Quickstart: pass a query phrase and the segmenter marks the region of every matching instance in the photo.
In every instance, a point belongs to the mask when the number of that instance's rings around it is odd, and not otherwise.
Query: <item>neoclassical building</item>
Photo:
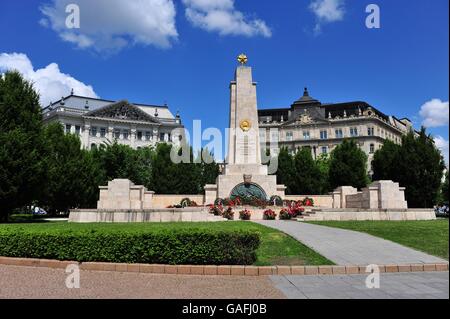
[[[306,87],[303,96],[292,104],[289,108],[271,109],[260,109],[258,113],[260,129],[266,129],[266,139],[267,147],[270,139],[278,141],[278,148],[270,151],[277,154],[280,147],[286,146],[293,154],[300,147],[310,147],[314,158],[316,158],[321,154],[327,154],[331,151],[346,138],[355,138],[361,148],[368,156],[370,165],[375,151],[381,147],[384,140],[388,139],[399,144],[403,135],[413,129],[411,121],[406,118],[399,119],[394,116],[388,116],[367,103],[361,101],[333,104],[324,104],[310,96]]]
[[[160,106],[143,104],[131,103],[125,100],[115,101],[79,96],[72,94],[48,106],[43,109],[43,119],[44,123],[58,122],[62,124],[66,133],[79,134],[83,147],[89,149],[105,144],[110,144],[116,141],[121,144],[128,145],[135,149],[156,144],[160,142],[173,143],[179,143],[184,130],[179,114],[173,115],[167,105]]]

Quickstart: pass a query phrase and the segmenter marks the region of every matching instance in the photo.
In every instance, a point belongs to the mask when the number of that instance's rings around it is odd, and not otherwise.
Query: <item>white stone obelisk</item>
[[[247,57],[242,54],[237,60],[242,64],[237,67],[234,80],[230,83],[230,120],[227,161],[223,174],[218,176],[216,185],[205,185],[205,201],[212,204],[216,198],[227,198],[231,196],[234,189],[241,187],[243,185],[251,185],[263,191],[268,198],[273,195],[277,195],[284,198],[285,186],[276,184],[276,175],[268,175],[268,167],[261,162],[261,153],[257,104],[256,84],[252,78],[252,68],[244,65],[247,63]]]

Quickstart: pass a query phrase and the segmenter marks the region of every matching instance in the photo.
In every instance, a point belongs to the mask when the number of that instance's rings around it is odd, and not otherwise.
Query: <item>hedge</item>
[[[260,243],[260,234],[246,231],[228,231],[199,229],[143,232],[99,232],[94,230],[90,231],[66,232],[61,231],[43,232],[36,232],[19,229],[13,230],[0,230],[0,256],[11,257],[40,258],[86,262],[90,261],[105,262],[171,264],[183,264],[202,265],[206,264],[223,265],[250,265],[256,261],[256,251]]]

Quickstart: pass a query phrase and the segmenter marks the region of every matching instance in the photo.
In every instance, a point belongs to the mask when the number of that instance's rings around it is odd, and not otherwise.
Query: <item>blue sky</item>
[[[45,69],[49,75],[55,74],[61,84],[47,88],[44,80],[41,91],[64,92],[72,82],[66,78],[70,75],[86,90],[90,90],[83,85],[90,85],[97,96],[107,99],[127,99],[134,102],[157,104],[168,103],[173,111],[180,110],[185,125],[190,128],[194,119],[201,119],[203,128],[212,127],[225,128],[228,124],[229,93],[228,85],[233,76],[237,55],[242,52],[247,54],[254,73],[254,80],[258,82],[258,108],[287,107],[302,94],[303,87],[307,86],[312,96],[324,102],[366,101],[387,114],[410,118],[418,128],[425,119],[433,127],[429,129],[433,135],[441,137],[442,146],[448,152],[448,89],[449,85],[448,0],[419,1],[393,0],[285,0],[281,1],[261,0],[146,0],[148,6],[141,8],[124,7],[120,0],[111,0],[106,7],[105,0],[95,1],[97,5],[88,6],[86,0],[48,0],[44,1],[2,0],[0,4],[0,46],[0,69],[22,61],[11,61],[12,53],[24,54],[33,66],[32,73],[56,62],[60,71]],[[67,2],[80,4],[81,25],[76,38],[68,36],[58,23],[68,14],[57,10]],[[376,3],[381,8],[381,29],[369,29],[365,27],[366,5]],[[426,108],[420,116],[421,106],[434,99]]]

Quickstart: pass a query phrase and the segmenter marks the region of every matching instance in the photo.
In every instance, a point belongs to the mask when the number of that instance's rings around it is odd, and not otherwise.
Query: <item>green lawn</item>
[[[440,219],[432,221],[335,221],[313,222],[310,223],[321,225],[358,231],[363,232],[395,242],[448,260],[449,258],[449,223],[448,219]]]
[[[109,224],[105,223],[85,224],[70,223],[64,222],[28,223],[0,224],[0,232],[22,229],[28,231],[50,233],[53,231],[78,232],[88,231],[113,232],[144,232],[147,230],[158,231],[156,230],[167,231],[178,229],[195,228],[200,229],[204,228],[222,230],[247,230],[259,232],[261,236],[261,244],[257,252],[257,260],[254,264],[259,266],[272,265],[329,265],[333,263],[288,235],[274,229],[250,222],[234,221],[232,222],[198,223],[145,223]]]

